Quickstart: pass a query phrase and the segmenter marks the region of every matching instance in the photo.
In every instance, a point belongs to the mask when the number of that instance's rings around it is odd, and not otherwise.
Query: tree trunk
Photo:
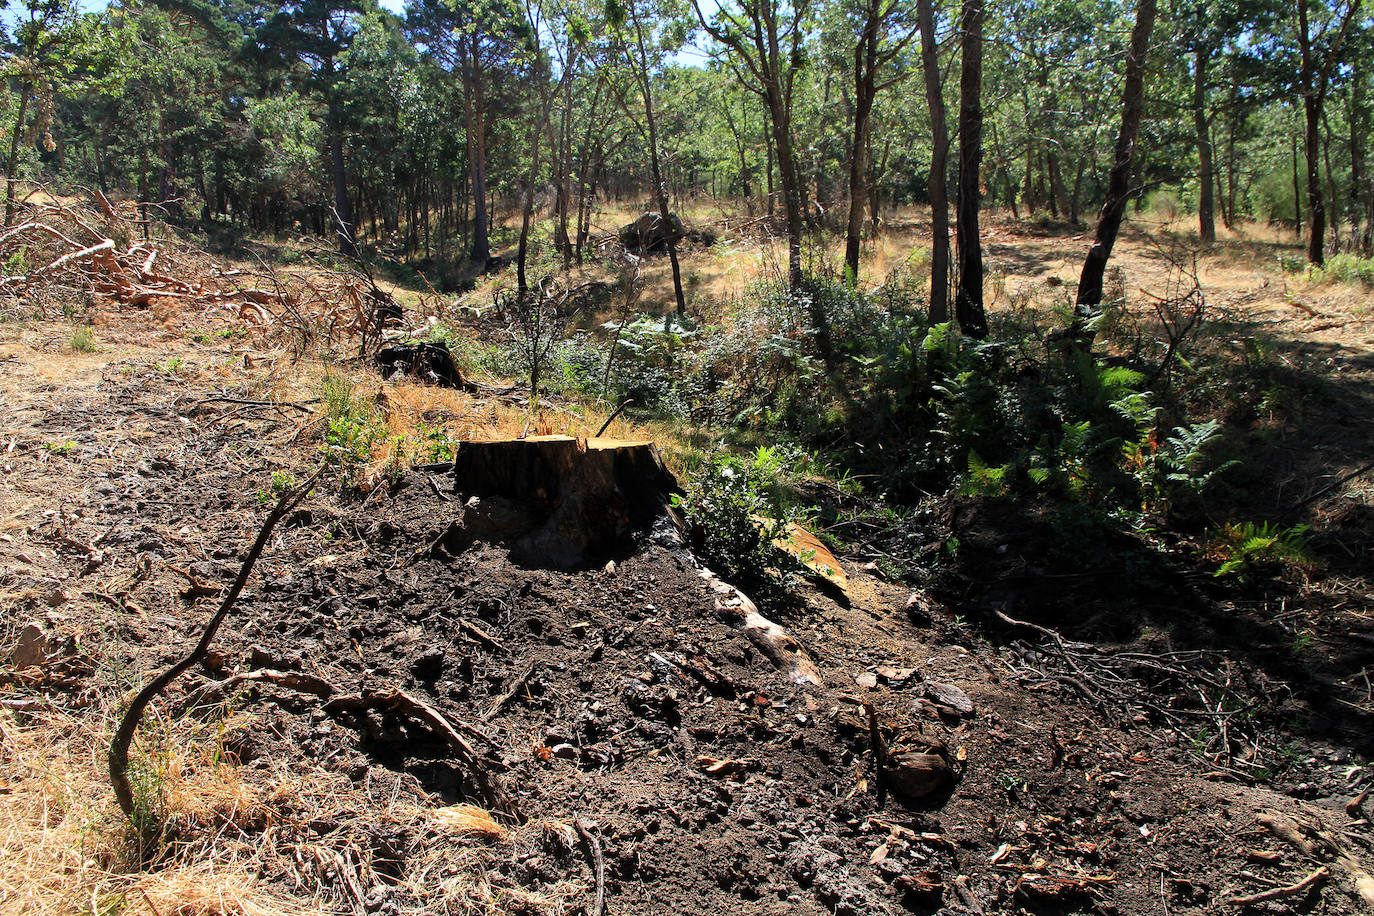
[[[6,168],[6,195],[4,224],[8,226],[14,221],[15,206],[14,195],[18,158],[27,106],[31,92],[30,85],[26,81],[22,88],[15,121],[12,132],[9,155]]]
[[[983,0],[964,0],[961,31],[961,91],[959,131],[960,143],[957,237],[959,276],[955,308],[956,316],[964,333],[979,340],[987,336],[987,328],[983,298],[983,266],[979,228],[982,115],[981,101],[983,24],[984,16]]]
[[[949,231],[946,180],[948,141],[937,48],[934,31],[933,0],[918,0],[918,22],[921,35],[923,69],[932,130],[933,153],[929,181],[929,193],[932,210],[932,268],[929,313],[931,324],[939,324],[948,320]]]
[[[1077,292],[1075,325],[1081,337],[1090,344],[1092,335],[1082,325],[1096,313],[1102,299],[1105,270],[1117,237],[1129,196],[1135,148],[1143,115],[1145,95],[1144,90],[1145,64],[1157,11],[1156,0],[1139,0],[1126,65],[1122,121],[1115,147],[1114,162],[1109,175],[1107,191],[1097,227],[1094,243],[1085,260]]]
[[[1367,91],[1365,74],[1356,74],[1352,84],[1350,106],[1351,190],[1351,196],[1356,205],[1355,211],[1362,225],[1359,235],[1359,243],[1362,253],[1368,257],[1371,247],[1371,239],[1374,234],[1374,197],[1367,172],[1368,148],[1368,137],[1370,129],[1370,119],[1366,95]]]
[[[1349,28],[1360,8],[1362,0],[1350,0],[1336,35],[1326,50],[1324,62],[1319,67],[1314,57],[1307,11],[1307,0],[1297,0],[1298,34],[1300,57],[1299,87],[1303,95],[1305,120],[1304,150],[1307,160],[1306,179],[1310,218],[1308,256],[1309,262],[1320,267],[1324,262],[1324,238],[1327,216],[1320,184],[1320,129],[1330,73]]]
[[[1323,112],[1323,124],[1324,128],[1323,143],[1323,153],[1326,169],[1328,192],[1330,199],[1330,225],[1332,248],[1339,251],[1340,243],[1340,208],[1330,150],[1332,132],[1325,112]]]
[[[1199,189],[1198,211],[1200,239],[1205,243],[1215,242],[1216,236],[1214,213],[1214,158],[1207,113],[1207,63],[1212,50],[1199,41],[1195,54],[1192,105],[1193,122],[1199,163],[1198,179]]]
[[[485,105],[482,89],[478,81],[480,77],[474,76],[472,87],[465,87],[465,100],[467,104],[469,164],[473,210],[472,243],[469,256],[470,262],[480,270],[485,272],[491,260],[489,236],[486,161]]]
[[[876,89],[877,48],[881,18],[875,4],[870,4],[863,34],[855,46],[853,72],[855,88],[852,141],[849,168],[849,206],[846,233],[845,266],[845,281],[852,288],[857,288],[865,201],[866,154],[869,146],[869,125]]]
[[[686,316],[685,297],[681,278],[677,247],[677,236],[674,230],[667,195],[667,188],[661,172],[656,118],[651,93],[649,65],[638,8],[631,0],[630,11],[635,28],[639,57],[639,79],[644,107],[650,150],[650,165],[655,197],[665,229],[665,238],[671,266],[677,315]]]
[[[1292,165],[1292,180],[1294,196],[1294,221],[1297,234],[1301,237],[1303,222],[1302,197],[1301,185],[1299,177],[1299,162],[1297,148],[1297,138],[1290,138]]]

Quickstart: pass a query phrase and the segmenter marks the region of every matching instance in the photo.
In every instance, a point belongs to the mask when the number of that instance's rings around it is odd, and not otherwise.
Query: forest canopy
[[[444,286],[493,267],[493,252],[510,243],[525,204],[551,217],[551,232],[525,232],[526,244],[569,263],[589,256],[590,212],[596,200],[637,200],[650,209],[677,209],[685,200],[727,201],[745,215],[775,214],[791,239],[794,280],[805,234],[821,227],[846,232],[850,270],[857,265],[859,239],[903,205],[953,200],[1042,220],[1086,224],[1101,210],[1120,151],[1121,113],[1133,42],[1147,11],[1138,132],[1119,184],[1136,208],[1194,213],[1204,241],[1222,225],[1256,218],[1306,233],[1314,264],[1332,249],[1370,250],[1374,197],[1367,161],[1374,26],[1359,0],[1170,0],[1162,5],[1039,0],[934,4],[925,0],[761,0],[685,3],[674,0],[409,0],[398,14],[367,0],[322,0],[277,4],[230,0],[131,0],[90,12],[72,0],[10,1],[3,16],[6,213],[12,218],[21,180],[101,188],[204,230],[329,236],[347,253],[359,246],[429,268]]]

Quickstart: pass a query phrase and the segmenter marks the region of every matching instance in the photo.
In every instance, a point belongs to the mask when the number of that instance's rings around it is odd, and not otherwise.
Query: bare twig
[[[1274,888],[1251,895],[1227,898],[1226,903],[1236,906],[1248,906],[1267,901],[1297,896],[1304,893],[1311,888],[1327,880],[1331,874],[1330,868],[1322,866],[1294,884],[1286,886]]]
[[[575,828],[591,862],[595,885],[595,896],[593,905],[587,916],[606,916],[607,910],[605,895],[605,862],[600,842],[592,831],[590,823],[580,817],[575,823]]]
[[[489,720],[500,714],[507,706],[518,698],[521,692],[526,690],[530,679],[537,667],[537,662],[531,662],[522,673],[513,683],[509,690],[496,700],[492,706],[483,717],[484,720]]]
[[[616,408],[610,415],[598,431],[595,436],[597,438],[601,437],[625,408],[635,402],[633,398],[627,396]]]
[[[198,643],[186,657],[153,679],[134,696],[127,707],[111,742],[108,760],[111,783],[121,810],[133,821],[135,814],[135,801],[128,773],[130,745],[145,709],[172,681],[205,657],[210,644],[224,620],[237,601],[276,524],[304,498],[323,468],[312,473],[301,485],[283,494],[263,524],[254,543],[245,558],[236,579],[216,612],[207,624]]]

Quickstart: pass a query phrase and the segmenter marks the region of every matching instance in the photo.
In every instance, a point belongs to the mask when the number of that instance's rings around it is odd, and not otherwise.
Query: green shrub
[[[73,329],[70,341],[70,349],[74,352],[91,353],[97,349],[92,328],[83,325]]]
[[[1362,286],[1367,289],[1374,289],[1374,258],[1364,258],[1351,253],[1338,253],[1327,258],[1323,267],[1312,268],[1312,279],[1322,282],[1340,282]]]
[[[692,530],[693,545],[699,556],[720,575],[754,595],[759,600],[773,600],[786,594],[800,565],[798,560],[774,543],[786,533],[787,524],[800,516],[796,509],[785,504],[778,483],[785,470],[780,451],[764,447],[745,458],[721,454],[708,459],[690,481],[685,495],[674,498],[674,505],[685,513]]]

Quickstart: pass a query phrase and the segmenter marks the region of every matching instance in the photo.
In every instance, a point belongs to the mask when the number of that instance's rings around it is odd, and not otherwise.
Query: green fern
[[[1258,565],[1307,565],[1314,561],[1306,536],[1308,525],[1280,527],[1267,522],[1258,525],[1250,522],[1226,524],[1214,537],[1214,547],[1220,552],[1223,559],[1214,575],[1218,577],[1234,576],[1243,582]]]

